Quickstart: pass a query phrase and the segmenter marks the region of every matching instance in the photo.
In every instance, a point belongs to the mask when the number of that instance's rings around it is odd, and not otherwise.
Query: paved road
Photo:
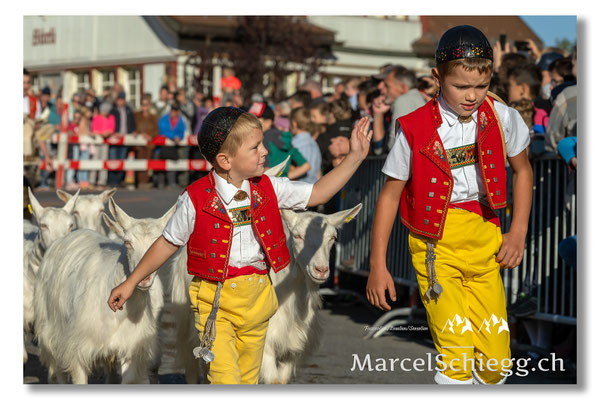
[[[319,350],[298,366],[296,377],[290,383],[301,384],[432,384],[435,372],[431,370],[417,371],[411,362],[403,364],[411,371],[404,371],[395,364],[395,370],[391,372],[388,360],[386,372],[377,359],[423,359],[427,361],[428,353],[434,358],[436,353],[426,324],[416,322],[398,330],[388,332],[377,338],[364,340],[368,327],[374,324],[381,312],[366,304],[358,297],[345,294],[336,296],[325,296],[324,308],[319,312],[323,322],[323,335]],[[174,204],[181,191],[169,190],[126,191],[122,190],[115,193],[115,202],[130,215],[137,218],[148,217],[159,217]],[[165,343],[161,367],[158,372],[158,383],[184,383],[183,371],[175,369],[173,365],[174,345],[170,330],[173,322],[167,309],[161,322],[164,329],[163,339]],[[513,384],[534,383],[575,383],[575,370],[567,367],[567,371],[554,373],[542,373],[538,371],[529,371],[527,376],[510,376],[507,383]],[[27,349],[30,355],[28,363],[24,367],[24,383],[47,383],[47,370],[38,362],[37,349],[33,344],[28,344]],[[43,206],[60,206],[62,203],[53,192],[40,192],[35,194]],[[372,370],[352,368],[356,358],[364,364],[366,355],[370,356]],[[103,383],[105,378],[101,375],[95,375],[90,379],[90,383]],[[514,357],[527,357],[526,353],[515,347],[512,352]]]

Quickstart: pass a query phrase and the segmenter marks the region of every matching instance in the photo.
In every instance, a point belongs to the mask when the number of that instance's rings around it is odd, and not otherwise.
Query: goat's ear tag
[[[31,215],[32,214],[33,216],[33,212],[32,209],[31,204],[27,204],[29,205],[27,207]]]
[[[345,218],[345,222],[347,223],[351,221],[353,218],[353,216],[349,216]]]

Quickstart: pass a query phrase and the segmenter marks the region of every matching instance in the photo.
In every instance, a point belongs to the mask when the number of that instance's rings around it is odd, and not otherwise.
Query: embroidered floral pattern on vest
[[[485,112],[481,111],[479,114],[479,118],[480,122],[479,127],[479,131],[482,132],[485,128],[487,124],[487,118]]]
[[[253,190],[252,195],[253,195],[253,199],[254,207],[255,209],[257,207],[258,203],[262,202],[262,198],[260,194],[259,194],[257,190]]]
[[[434,149],[434,150],[439,158],[444,162],[447,162],[446,154],[444,151],[442,144],[438,141],[436,140],[433,145]]]
[[[225,208],[220,199],[218,196],[219,195],[215,195],[212,200],[210,204],[210,206],[214,211],[218,211],[217,210],[224,214],[226,214],[226,212]]]
[[[446,154],[448,158],[451,169],[463,167],[467,165],[471,165],[477,163],[478,161],[477,147],[475,143],[470,145],[462,146],[446,150]]]

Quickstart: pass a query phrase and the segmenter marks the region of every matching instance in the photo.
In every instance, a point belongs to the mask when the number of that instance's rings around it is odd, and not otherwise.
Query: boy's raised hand
[[[365,116],[358,121],[355,125],[352,131],[350,141],[350,155],[355,155],[358,159],[363,160],[368,154],[370,146],[370,142],[373,135],[373,131],[369,129],[370,124],[369,117]]]

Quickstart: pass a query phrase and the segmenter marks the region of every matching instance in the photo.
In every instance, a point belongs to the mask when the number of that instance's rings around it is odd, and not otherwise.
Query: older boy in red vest
[[[388,178],[379,195],[374,218],[371,268],[367,286],[367,297],[372,304],[384,310],[390,310],[385,298],[386,289],[395,302],[394,284],[386,266],[386,250],[391,229],[399,206],[402,221],[410,230],[409,245],[432,336],[438,351],[435,381],[439,383],[503,383],[512,365],[510,353],[504,289],[500,273],[500,268],[513,268],[519,265],[523,255],[532,195],[532,173],[526,151],[529,140],[529,130],[517,111],[495,100],[488,93],[492,67],[492,50],[484,34],[472,26],[459,26],[450,29],[441,37],[436,53],[436,67],[432,71],[441,93],[424,106],[397,120],[397,138],[383,168]],[[502,236],[496,210],[507,206],[505,156],[513,170],[514,182],[514,206],[512,224],[509,232]]]
[[[121,309],[138,283],[155,271],[181,246],[187,244],[188,272],[194,276],[189,291],[202,344],[193,352],[210,364],[208,378],[213,383],[235,383],[252,384],[257,383],[269,318],[277,311],[277,299],[268,274],[269,267],[278,272],[291,263],[279,208],[300,210],[327,202],[350,178],[367,155],[372,132],[368,132],[368,118],[363,118],[353,131],[351,139],[351,153],[342,164],[314,184],[290,181],[286,178],[274,178],[263,175],[267,151],[264,147],[262,127],[257,117],[235,107],[220,107],[207,114],[197,138],[200,150],[214,168],[208,175],[191,184],[179,198],[176,211],[159,238],[148,250],[128,279],[111,292],[108,303],[112,310]]]

